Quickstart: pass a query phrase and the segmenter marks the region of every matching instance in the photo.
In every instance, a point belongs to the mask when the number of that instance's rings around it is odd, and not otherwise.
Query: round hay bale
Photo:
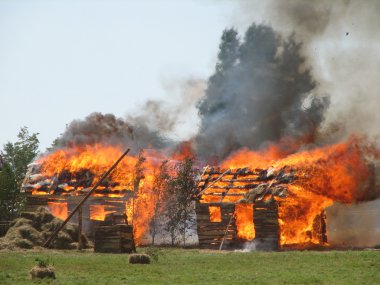
[[[129,255],[129,263],[134,264],[149,264],[150,262],[150,256],[146,254],[133,254]]]
[[[30,273],[32,279],[40,279],[47,278],[56,279],[55,274],[54,270],[55,270],[53,266],[45,266],[47,267],[39,266],[35,266],[30,270],[29,274]]]

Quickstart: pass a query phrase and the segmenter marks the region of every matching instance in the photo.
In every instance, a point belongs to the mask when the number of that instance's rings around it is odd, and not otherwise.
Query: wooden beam
[[[198,197],[205,191],[217,182],[225,175],[230,172],[230,169],[227,169],[226,171],[221,174],[218,178],[209,185],[202,190],[202,191],[198,193],[197,197]]]

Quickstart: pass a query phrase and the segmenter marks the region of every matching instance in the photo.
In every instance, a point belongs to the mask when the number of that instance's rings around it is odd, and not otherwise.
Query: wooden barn
[[[126,213],[126,203],[132,200],[133,191],[129,189],[119,189],[111,186],[109,181],[105,181],[83,204],[80,211],[71,218],[70,222],[81,224],[80,227],[86,235],[94,240],[95,252],[126,253],[130,253],[135,251],[132,225],[128,225]],[[84,171],[79,178],[61,174],[53,178],[44,176],[39,173],[40,168],[40,164],[31,164],[22,185],[21,191],[25,196],[25,210],[29,212],[34,212],[41,206],[49,209],[53,215],[63,220],[67,218],[81,202],[85,196],[92,187],[90,182],[87,181],[86,177],[94,177]]]
[[[257,250],[280,250],[280,244],[279,207],[281,207],[281,200],[286,198],[288,185],[296,178],[293,170],[284,170],[276,171],[272,169],[265,170],[244,168],[223,170],[216,168],[206,167],[199,182],[196,196],[197,200],[196,204],[197,230],[200,248],[217,249],[236,249],[243,248],[248,241],[253,241]],[[319,218],[318,233],[321,239],[326,240],[326,229],[323,218]]]

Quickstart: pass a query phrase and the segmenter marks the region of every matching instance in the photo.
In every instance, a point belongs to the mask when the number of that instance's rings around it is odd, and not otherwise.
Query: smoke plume
[[[236,30],[232,29],[225,30],[222,36],[215,72],[209,79],[206,94],[198,104],[201,121],[200,129],[196,139],[196,148],[199,155],[206,158],[215,157],[220,159],[225,157],[234,151],[242,147],[257,149],[269,142],[276,142],[285,137],[307,138],[312,142],[329,102],[327,98],[316,93],[316,82],[312,77],[310,69],[302,53],[302,43],[296,40],[294,35],[283,37],[269,26],[252,24],[245,33],[242,41]]]
[[[75,120],[70,123],[62,135],[58,139],[56,143],[56,147],[61,147],[73,145],[91,144],[100,143],[119,144],[127,146],[135,153],[139,151],[142,148],[155,148],[159,149],[168,145],[169,141],[162,137],[159,132],[151,129],[145,124],[137,119],[131,121],[131,123],[112,114],[103,114],[94,112],[82,120]]]
[[[380,123],[378,85],[380,74],[380,2],[375,0],[365,1],[344,0],[330,1],[326,0],[318,1],[304,1],[300,0],[284,1],[277,1],[271,0],[264,3],[256,1],[240,1],[242,11],[248,18],[255,13],[255,9],[260,5],[265,17],[270,24],[283,35],[288,35],[294,32],[297,39],[303,42],[302,53],[313,68],[310,73],[318,83],[315,92],[321,94],[329,94],[330,105],[325,112],[325,117],[318,136],[319,140],[326,143],[339,141],[352,134],[362,134],[378,142],[380,134],[378,126]],[[351,206],[335,205],[327,211],[328,236],[332,244],[364,246],[379,244],[380,228],[378,214],[379,200],[373,202]]]
[[[285,35],[295,32],[297,39],[303,42],[303,53],[308,61],[313,67],[311,73],[318,83],[317,90],[319,94],[329,94],[330,105],[326,112],[322,130],[320,137],[327,142],[333,142],[343,139],[353,133],[365,134],[374,139],[378,139],[380,135],[379,125],[380,121],[377,81],[380,75],[380,2],[375,0],[363,1],[356,0],[318,1],[304,1],[300,0],[282,1],[241,1],[239,3],[242,9],[240,11],[249,22],[258,8],[260,8],[266,20],[278,31]]]

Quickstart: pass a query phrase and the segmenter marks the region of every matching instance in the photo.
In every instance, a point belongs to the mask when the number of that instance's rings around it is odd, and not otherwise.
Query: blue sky
[[[41,149],[50,145],[53,139],[63,132],[66,124],[77,118],[83,118],[90,113],[96,111],[113,114],[123,117],[138,110],[147,99],[157,99],[172,100],[177,94],[164,86],[191,78],[205,80],[213,71],[222,30],[234,24],[234,17],[237,8],[233,2],[225,1],[116,1],[112,0],[104,1],[22,1],[0,1],[0,146],[9,141],[14,141],[21,126],[28,126],[32,132],[40,132]],[[186,119],[194,120],[193,116]]]

